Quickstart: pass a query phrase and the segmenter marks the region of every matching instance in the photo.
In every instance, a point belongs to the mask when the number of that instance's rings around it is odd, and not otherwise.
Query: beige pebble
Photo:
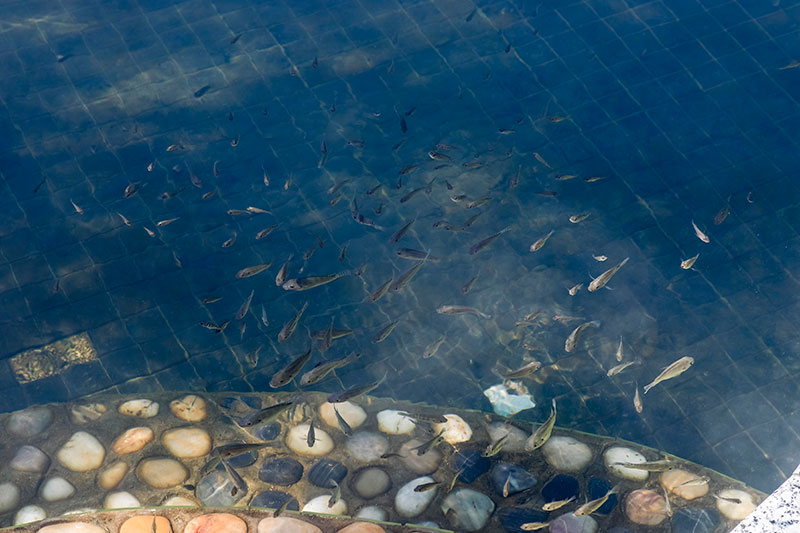
[[[104,500],[103,507],[106,509],[124,509],[141,507],[141,504],[135,496],[129,492],[125,491],[120,491],[107,494]]]
[[[86,522],[63,522],[45,526],[38,530],[37,533],[108,533],[104,528],[98,525]]]
[[[139,479],[154,488],[169,488],[183,483],[189,477],[189,472],[183,464],[173,459],[165,458],[149,458],[141,461],[137,467],[136,474]]]
[[[460,416],[453,414],[447,414],[443,416],[448,420],[444,423],[434,425],[434,434],[444,431],[442,436],[447,443],[454,444],[469,441],[472,435],[472,431],[470,427]]]
[[[321,529],[314,525],[295,518],[287,517],[269,517],[261,520],[258,524],[257,529],[258,533],[322,533]]]
[[[667,518],[666,499],[660,494],[652,490],[642,489],[637,489],[628,494],[625,500],[625,513],[632,522],[639,524],[651,526],[657,525]]]
[[[402,445],[398,452],[404,465],[410,470],[417,474],[424,475],[429,474],[437,470],[442,460],[442,454],[436,449],[430,449],[422,455],[418,455],[413,449],[418,447],[424,443],[417,439],[412,439]]]
[[[100,488],[104,490],[110,490],[118,485],[128,471],[128,465],[120,460],[103,469],[99,474],[97,483]]]
[[[717,508],[723,515],[731,520],[741,521],[748,516],[756,507],[756,505],[751,494],[742,490],[732,489],[725,489],[718,493],[716,498],[716,504]],[[739,503],[729,500],[739,500]]]
[[[148,399],[136,399],[127,401],[119,406],[118,411],[120,414],[142,418],[151,418],[157,415],[159,410],[159,405],[158,403]]]
[[[307,437],[310,426],[307,424],[301,424],[291,428],[287,433],[286,440],[287,446],[293,451],[301,455],[312,456],[318,456],[325,455],[333,449],[334,443],[331,437],[322,429],[316,427],[314,432],[315,440],[313,447],[309,447],[307,443]]]
[[[198,422],[204,420],[207,415],[206,401],[201,397],[191,394],[179,399],[173,400],[170,404],[170,409],[174,416],[180,419],[191,422]]]
[[[169,452],[173,455],[180,458],[195,458],[205,456],[211,449],[211,437],[205,430],[198,428],[177,428],[165,432],[162,437],[162,443]]]
[[[127,430],[116,439],[111,447],[112,451],[119,455],[123,455],[135,452],[140,450],[153,439],[153,431],[147,427],[135,427]]]
[[[173,496],[170,497],[162,503],[162,506],[167,507],[199,507],[200,505],[195,501],[189,498],[181,496]]]
[[[684,485],[684,483],[698,479],[700,475],[681,469],[675,469],[663,472],[660,476],[660,483],[669,493],[686,500],[690,500],[705,496],[709,490],[708,482],[703,482],[699,484]]]
[[[243,520],[234,515],[227,513],[211,513],[198,516],[187,523],[182,533],[247,533],[247,525]]]
[[[367,415],[363,408],[348,401],[335,404],[337,410],[339,414],[352,429],[356,429],[366,421]],[[334,404],[327,402],[320,405],[319,412],[322,419],[328,426],[339,429],[339,425],[334,408]]]
[[[403,411],[387,409],[379,412],[376,416],[380,431],[390,434],[412,434],[416,426],[416,422]]]
[[[70,409],[70,417],[73,423],[80,425],[98,420],[108,410],[103,404],[97,403],[91,403],[89,404],[83,404],[72,406]]]
[[[172,527],[170,522],[166,517],[150,515],[139,515],[126,519],[119,528],[119,533],[172,533]],[[153,528],[153,523],[155,519],[155,531]]]
[[[497,442],[502,438],[506,437],[503,447],[503,451],[508,452],[524,452],[525,443],[529,435],[515,426],[502,422],[496,422],[489,425],[488,430],[492,442]]]
[[[337,533],[385,533],[384,529],[376,524],[372,523],[364,522],[355,522],[337,531]]]
[[[57,452],[57,459],[62,465],[70,470],[77,472],[85,472],[99,468],[103,461],[105,455],[105,451],[101,443],[92,435],[83,431],[77,431],[70,438]]]

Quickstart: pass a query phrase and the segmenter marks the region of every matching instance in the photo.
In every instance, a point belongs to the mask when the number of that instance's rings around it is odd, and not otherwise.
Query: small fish
[[[445,180],[445,183],[447,190],[452,190],[455,188],[448,182],[450,181]]]
[[[261,424],[265,425],[274,421],[285,411],[295,404],[293,403],[295,402],[289,401],[270,406],[240,418],[237,422],[240,427],[251,427]]]
[[[521,176],[521,172],[522,168],[521,166],[522,165],[518,166],[518,170],[511,178],[509,182],[509,188],[511,189],[515,189],[519,184],[519,180]]]
[[[230,142],[230,146],[233,147],[234,147],[238,146],[240,138],[240,137],[238,134],[237,136],[233,138]]]
[[[131,222],[123,215],[121,213],[117,212],[117,214],[127,226],[131,226]]]
[[[786,70],[800,67],[800,61],[798,60],[792,60],[791,62],[784,66],[779,68],[779,70]]]
[[[244,215],[249,214],[249,211],[240,209],[229,209],[228,211],[227,209],[227,214],[234,216],[240,215]]]
[[[687,487],[707,485],[710,480],[710,476],[699,476],[688,480],[677,486],[679,487]]]
[[[664,460],[652,461],[648,461],[639,463],[625,462],[618,462],[614,464],[622,467],[653,472],[662,472],[672,470],[677,467],[674,462],[667,459],[662,459]]]
[[[348,270],[333,274],[321,276],[314,276],[302,278],[297,278],[289,279],[281,285],[284,290],[303,291],[307,290],[330,283],[342,277],[350,275],[359,275],[360,271],[355,271]]]
[[[336,340],[352,334],[355,332],[349,329],[332,329],[332,340]],[[327,330],[316,330],[311,332],[311,338],[318,340],[322,340],[327,333]]]
[[[694,256],[690,258],[683,260],[680,265],[682,269],[690,269],[692,268],[699,257],[699,253]]]
[[[240,307],[234,317],[238,320],[242,320],[248,311],[254,295],[254,290],[251,290],[251,292],[247,298],[244,301]]]
[[[270,185],[270,180],[268,175],[266,171],[264,169],[263,174],[263,182],[266,187],[269,187]]]
[[[612,487],[603,497],[592,500],[582,505],[572,513],[576,516],[584,516],[592,514],[605,504],[611,495],[617,492],[618,487]]]
[[[305,311],[309,303],[306,301],[301,308],[295,315],[292,319],[285,324],[281,330],[278,335],[278,342],[284,342],[289,339],[294,332],[301,317]]]
[[[417,165],[411,165],[401,169],[399,172],[399,175],[405,175],[409,174],[415,170],[419,166]]]
[[[640,390],[637,383],[636,385],[634,398],[633,401],[636,412],[641,414],[643,410],[643,404],[640,393]]]
[[[221,246],[223,248],[228,248],[232,246],[236,241],[237,237],[237,233],[235,231],[232,236],[223,242]]]
[[[440,347],[446,339],[446,336],[441,336],[441,337],[426,347],[422,355],[423,359],[431,358],[437,353]]]
[[[152,238],[156,237],[156,235],[153,231],[146,227],[143,227],[143,228],[150,237]]]
[[[220,297],[208,297],[210,298],[205,298],[201,300],[201,303],[206,304],[216,303],[217,302],[222,300],[224,298]]]
[[[290,497],[286,499],[286,500],[279,508],[274,511],[273,516],[275,518],[280,516],[283,512],[287,510],[291,502],[296,501],[293,497]]]
[[[275,282],[276,286],[282,286],[286,281],[288,277],[288,269],[293,256],[291,253],[276,275]]]
[[[726,205],[718,212],[714,218],[714,224],[718,225],[722,224],[726,220],[730,213],[730,201],[731,197],[729,196],[727,200]]]
[[[134,183],[131,183],[125,188],[124,195],[125,198],[129,198],[134,195],[137,191],[137,185],[134,181]]]
[[[550,522],[528,522],[520,525],[520,529],[524,531],[537,531],[549,527]]]
[[[665,512],[670,519],[673,515],[673,513],[669,497],[669,495],[665,487],[662,484],[662,490],[664,495],[665,503]]]
[[[345,260],[347,248],[348,248],[348,244],[345,244],[341,249],[338,259],[339,262],[343,262]]]
[[[79,215],[83,215],[84,214],[84,210],[80,207],[71,199],[70,198],[70,203],[71,203],[74,209]]]
[[[479,276],[475,275],[466,283],[461,287],[461,293],[464,295],[468,294],[478,277]]]
[[[469,169],[476,169],[482,167],[484,163],[480,161],[473,161],[471,162],[466,162],[462,163],[462,167]]]
[[[536,160],[543,165],[548,168],[552,169],[552,168],[541,155],[537,152],[533,152],[533,154]]]
[[[285,180],[283,188],[285,189],[283,190],[289,190],[293,183],[293,178],[290,176]]]
[[[257,207],[251,206],[246,207],[246,211],[257,214],[268,214],[271,212],[264,209]]]
[[[509,474],[506,480],[503,485],[502,494],[504,498],[508,497],[510,493],[510,485],[511,479],[512,477],[510,473]]]
[[[444,430],[443,428],[441,431],[432,438],[418,446],[411,449],[411,451],[415,451],[418,456],[421,456],[425,454],[431,449],[435,447],[444,440],[443,436]]]
[[[379,183],[371,189],[370,189],[366,191],[366,195],[370,196],[374,194],[374,193],[383,185]]]
[[[486,204],[487,203],[493,199],[490,197],[483,197],[483,198],[473,201],[468,202],[466,205],[466,209],[471,209],[479,207]]]
[[[552,116],[548,118],[549,122],[553,123],[557,123],[566,120],[566,117],[560,116]]]
[[[512,129],[501,128],[497,131],[502,135],[508,135],[516,133],[516,130]]]
[[[254,351],[245,354],[245,360],[250,368],[254,368],[257,366],[259,359],[259,352],[263,349],[263,345],[259,345]]]
[[[511,432],[509,432],[489,444],[486,449],[482,452],[482,456],[487,458],[492,457],[496,455],[501,451],[507,440]]]
[[[384,207],[384,203],[380,203],[378,207],[376,207],[373,211],[376,215],[380,215],[381,214]]]
[[[754,202],[753,195],[753,191],[749,191],[747,194],[746,199],[747,202],[751,204],[755,203]]]
[[[594,176],[590,177],[584,178],[584,181],[588,183],[591,183],[599,181],[605,179],[605,177],[603,176]]]
[[[577,175],[573,174],[562,174],[555,177],[556,181],[565,181],[573,179],[577,177]]]
[[[332,317],[329,327],[325,331],[322,337],[320,345],[320,350],[323,354],[329,349],[332,343],[334,320]]]
[[[154,168],[154,162],[150,162],[152,163],[149,163],[147,167],[146,166],[148,172],[152,172]]]
[[[176,150],[183,147],[182,146],[182,145],[175,143],[177,144],[172,144],[167,147],[166,150],[167,152],[171,152]]]
[[[408,201],[414,197],[415,195],[421,191],[425,190],[428,187],[419,187],[414,189],[401,198],[399,202],[404,203]]]
[[[442,305],[435,310],[439,314],[453,315],[460,314],[469,314],[486,319],[490,319],[491,315],[484,313],[473,307],[454,305]]]
[[[334,506],[337,501],[341,500],[341,488],[338,482],[332,479],[329,481],[335,485],[335,489],[328,501],[326,505],[330,508]]]
[[[241,279],[251,277],[261,273],[266,270],[271,266],[271,262],[247,267],[238,271],[235,276],[237,279]]]
[[[377,344],[384,341],[395,328],[398,325],[399,321],[393,321],[379,331],[372,339],[372,344]]]
[[[455,472],[453,477],[449,485],[448,484],[448,489],[447,491],[448,493],[452,491],[456,483],[456,482],[459,478],[464,472],[468,466],[464,466],[456,472]]]
[[[732,497],[724,497],[717,494],[713,494],[713,497],[718,500],[731,503],[738,505],[742,503],[742,501],[740,498]]]
[[[466,195],[464,194],[454,194],[450,196],[451,201],[458,203],[466,199]]]
[[[466,22],[470,22],[474,17],[477,12],[477,8],[475,8],[469,13],[465,19]]]
[[[474,223],[483,213],[484,212],[478,212],[465,221],[463,225],[463,228],[467,228],[471,227]]]
[[[393,281],[393,278],[391,278],[385,282],[374,291],[368,296],[368,300],[373,303],[377,301],[386,293],[390,286]]]
[[[579,317],[563,315],[554,315],[553,320],[566,323],[579,320],[586,320],[582,317]]]
[[[425,483],[415,486],[414,492],[425,492],[434,489],[442,483],[439,481],[435,481],[431,482]]]
[[[575,328],[568,337],[565,342],[565,352],[572,352],[575,348],[578,342],[578,338],[581,332],[588,327],[599,327],[601,322],[596,320],[583,323]]]
[[[211,198],[216,194],[216,190],[212,190],[203,194],[202,197],[203,200],[207,200]]]
[[[569,219],[570,222],[576,224],[581,222],[589,218],[590,214],[588,213],[580,213],[582,214],[578,214],[570,216]]]
[[[603,255],[594,255],[593,253],[592,258],[595,260],[599,262],[604,262],[608,259],[607,256]]]
[[[366,143],[362,140],[348,140],[347,143],[348,146],[352,146],[356,148],[364,148],[365,144]]]
[[[359,224],[371,227],[377,230],[383,230],[383,228],[375,223],[375,221],[366,217],[359,213],[356,201],[354,199],[353,203],[353,207],[351,209],[351,214],[353,219]]]
[[[207,329],[217,332],[221,332],[222,330],[219,325],[209,322],[200,322],[199,325]]]
[[[530,452],[535,450],[545,444],[550,437],[556,420],[556,402],[554,398],[552,400],[552,408],[551,413],[546,421],[540,425],[526,441],[524,445],[525,451]]]
[[[470,247],[469,251],[469,255],[473,255],[485,248],[501,235],[512,228],[509,226],[490,236],[482,240]]]
[[[626,257],[625,259],[615,266],[609,269],[596,278],[589,284],[588,289],[589,292],[593,292],[598,290],[604,287],[616,273],[619,269],[627,263],[630,257]]]
[[[267,446],[271,446],[270,443],[263,442],[261,443],[234,443],[218,446],[211,450],[210,455],[212,457],[219,457],[225,459],[235,457],[253,451],[259,450]]]
[[[573,496],[569,498],[556,501],[548,502],[542,506],[542,510],[547,511],[547,512],[556,510],[576,500],[576,496]]]
[[[546,191],[542,191],[535,193],[539,196],[550,198],[553,198],[557,197],[557,193],[558,192],[554,191],[544,190]]]
[[[398,242],[407,232],[415,220],[411,220],[398,230],[390,237],[389,242],[394,243]]]
[[[336,417],[339,429],[344,435],[348,437],[352,435],[352,429],[345,419],[341,415],[338,410],[334,403],[333,407]]]
[[[706,243],[710,243],[710,239],[705,233],[704,234],[692,219],[692,225],[696,235],[702,242]]]
[[[451,160],[450,156],[447,155],[440,152],[434,151],[430,151],[429,150],[428,155],[431,159],[439,161],[449,161]]]
[[[163,227],[168,225],[178,220],[181,217],[174,217],[176,218],[165,219],[157,222],[156,225],[158,227]]]
[[[177,268],[182,268],[182,263],[180,259],[177,255],[175,251],[172,252],[172,253],[175,264],[179,267]]]
[[[532,244],[531,244],[529,248],[530,252],[535,252],[541,249],[546,243],[549,238],[554,234],[554,230],[552,230],[547,234],[540,238]]]
[[[690,368],[694,364],[694,359],[688,356],[684,356],[663,369],[663,371],[649,384],[643,388],[644,395],[654,386],[661,382],[678,376]]]
[[[418,261],[427,259],[434,262],[440,259],[429,255],[429,252],[406,248],[401,248],[396,251],[396,255],[401,258],[409,260],[413,260]]]
[[[212,172],[215,178],[216,177],[220,177],[219,166],[220,161],[216,160],[218,161],[214,161],[212,168]]]
[[[389,291],[393,292],[397,292],[410,282],[420,269],[425,264],[426,260],[422,260],[422,261],[399,276],[389,287]]]
[[[206,94],[209,89],[211,89],[211,85],[206,85],[194,92],[194,96],[195,98],[199,98]]]
[[[462,228],[457,227],[444,220],[435,222],[432,226],[434,228],[440,228],[444,229],[448,231],[457,232],[466,232],[466,230]]]
[[[241,322],[239,327],[240,331],[240,340],[242,340],[246,331],[247,327],[247,322]]]
[[[542,363],[534,360],[515,370],[510,371],[505,373],[504,377],[508,379],[515,379],[524,377],[533,373],[540,369],[542,367]]]
[[[574,296],[582,289],[583,285],[584,284],[576,284],[568,290],[568,292],[570,296]]]
[[[309,428],[307,434],[306,443],[309,448],[313,448],[316,441],[314,422],[312,419],[309,423]]]
[[[279,388],[286,385],[295,377],[310,358],[313,350],[310,347],[306,352],[297,357],[277,372],[273,376],[269,384],[271,388]]]
[[[377,388],[382,383],[386,376],[385,374],[384,377],[377,381],[364,385],[352,387],[343,391],[331,394],[326,400],[330,403],[340,403],[354,398],[363,394],[366,394]]]
[[[300,386],[306,386],[314,384],[322,380],[332,371],[345,366],[353,362],[359,358],[361,354],[354,352],[346,357],[334,360],[320,362],[311,369],[302,375],[299,382]]]
[[[408,129],[407,124],[405,118],[401,118],[400,123],[401,132],[404,134],[407,133]]]
[[[278,226],[277,224],[274,224],[260,231],[256,234],[256,240],[259,240],[264,238],[274,231]]]
[[[623,339],[621,335],[618,347],[616,352],[615,357],[618,362],[621,362],[623,358],[624,354],[623,353]]]
[[[201,188],[203,187],[203,183],[201,179],[195,175],[191,173],[190,180],[193,186],[197,188]]]
[[[262,323],[265,327],[268,327],[270,323],[269,322],[266,311],[262,303],[261,308],[261,314],[260,318]]]

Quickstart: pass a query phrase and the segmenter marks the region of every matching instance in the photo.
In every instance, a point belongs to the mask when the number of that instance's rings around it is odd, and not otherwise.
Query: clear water
[[[545,368],[522,381],[538,404],[519,419],[543,420],[554,397],[559,405],[558,425],[637,441],[701,463],[769,492],[800,462],[797,314],[800,196],[797,183],[800,80],[797,2],[669,1],[510,2],[428,1],[255,2],[199,1],[3,2],[0,24],[0,355],[0,408],[7,411],[37,403],[76,399],[97,391],[266,391],[275,372],[311,345],[309,330],[353,329],[311,362],[359,351],[362,357],[314,389],[333,391],[387,377],[374,394],[405,400],[491,410],[481,391],[502,381],[494,371],[539,359]],[[97,358],[22,384],[10,361],[30,350],[85,331]],[[372,303],[368,295],[415,264],[396,255],[400,247],[429,251],[431,256],[407,286]],[[275,286],[275,274],[290,256],[289,278],[365,269],[302,293]],[[641,415],[634,410],[633,393],[684,354],[695,359],[694,367],[648,392]],[[588,282],[626,257],[631,257],[602,291],[586,292]],[[601,327],[586,330],[572,353],[563,344],[574,326],[597,319]],[[307,301],[308,307],[288,342],[278,343],[278,331]],[[437,314],[440,305],[469,305],[492,317]],[[621,336],[625,359],[642,361],[609,379]],[[256,276],[237,280],[238,270],[267,262],[272,267]],[[469,248],[504,228],[509,229],[476,254]],[[252,290],[252,306],[241,322],[233,317]],[[425,347],[445,336],[437,355],[423,359]],[[481,212],[464,232],[433,226],[444,219],[456,229]],[[382,229],[359,224],[351,214],[357,209]],[[383,342],[371,342],[393,320],[398,325]],[[413,220],[406,236],[391,244],[392,233]],[[553,230],[543,249],[531,254],[530,245]],[[681,269],[681,261],[700,253],[693,269]],[[539,311],[531,326],[516,326],[525,315]],[[697,239],[692,220],[709,236],[710,244]],[[567,324],[553,320],[555,314],[584,318]],[[220,333],[199,325],[231,323]],[[261,240],[255,234],[275,223],[277,228]],[[251,206],[270,211],[230,215]],[[576,224],[568,218],[584,213],[590,217]]]

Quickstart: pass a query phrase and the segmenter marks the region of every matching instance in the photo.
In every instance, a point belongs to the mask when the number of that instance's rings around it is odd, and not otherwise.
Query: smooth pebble
[[[132,494],[126,491],[120,491],[107,494],[104,500],[104,509],[120,509],[141,507],[139,500]]]
[[[174,416],[182,420],[190,422],[198,422],[204,420],[207,415],[207,411],[206,402],[203,398],[193,394],[191,394],[179,399],[173,400],[170,404],[170,409]]]
[[[258,474],[259,479],[270,484],[287,487],[297,483],[302,477],[304,469],[303,465],[296,460],[290,457],[278,457],[262,464]]]
[[[314,525],[295,518],[279,516],[262,519],[258,524],[257,529],[257,533],[322,533],[321,529]]]
[[[234,515],[227,513],[211,513],[198,516],[189,521],[184,528],[183,533],[247,533],[247,525],[242,519]]]
[[[46,470],[50,463],[50,458],[40,449],[30,445],[24,445],[19,448],[9,464],[11,469],[23,472],[42,472]]]
[[[501,422],[494,422],[487,427],[492,442],[497,442],[502,438],[508,435],[503,446],[503,451],[510,453],[524,452],[524,445],[529,435],[515,426]]]
[[[48,502],[60,501],[71,497],[76,491],[75,487],[68,481],[62,477],[58,476],[46,480],[41,489],[40,493],[43,499]]]
[[[98,525],[87,522],[75,521],[77,522],[62,522],[45,526],[39,529],[36,533],[108,533],[105,528]],[[79,512],[91,512],[92,509],[81,510]]]
[[[626,467],[615,463],[632,463],[639,464],[647,461],[646,457],[637,451],[630,448],[615,446],[607,449],[604,454],[604,463],[606,467],[611,474],[621,478],[636,481],[644,481],[649,475],[648,471],[641,469]]]
[[[139,479],[154,488],[167,488],[179,485],[185,481],[188,477],[189,473],[185,466],[176,460],[168,458],[154,458],[143,459],[137,467],[136,474]]]
[[[79,431],[74,433],[64,445],[60,448],[56,454],[57,459],[62,465],[70,470],[78,472],[85,472],[99,468],[102,463],[105,456],[105,451],[101,443],[92,435],[83,431]]]
[[[385,529],[376,524],[364,522],[355,522],[343,528],[338,530],[337,533],[385,533]]]
[[[468,423],[463,420],[459,415],[453,414],[447,414],[443,416],[447,419],[447,422],[439,424],[434,424],[434,433],[437,434],[443,431],[442,437],[448,444],[455,444],[468,441],[472,438],[472,430]]]
[[[421,440],[413,439],[402,445],[398,452],[405,467],[414,473],[423,475],[435,472],[439,467],[442,461],[442,453],[435,449],[429,449],[426,453],[419,455],[414,449],[423,444]]]
[[[235,486],[230,478],[224,470],[214,470],[199,481],[196,486],[195,493],[196,496],[204,506],[211,507],[229,507],[233,505],[247,493],[244,491],[234,490]]]
[[[148,399],[136,399],[124,402],[119,406],[118,411],[120,414],[142,418],[151,418],[157,416],[159,409],[159,405],[158,403]]]
[[[307,456],[320,456],[325,455],[333,450],[334,443],[331,437],[322,429],[315,427],[314,436],[315,434],[315,441],[313,446],[309,447],[307,441],[309,426],[308,424],[301,424],[291,428],[287,433],[286,439],[286,443],[289,448],[296,453]]]
[[[302,508],[302,512],[308,512],[338,515],[344,515],[347,511],[347,503],[341,498],[335,501],[332,506],[328,506],[332,495],[322,495],[314,498],[307,502]]]
[[[709,487],[708,482],[699,481],[699,475],[682,469],[674,469],[661,473],[659,479],[660,483],[668,492],[685,500],[690,500],[705,496],[709,491]],[[694,483],[687,485],[686,483],[690,481]]]
[[[724,489],[717,494],[716,503],[717,509],[726,517],[732,520],[742,520],[750,514],[756,507],[756,505],[751,494],[742,490],[734,489]],[[733,501],[725,500],[724,498],[738,500],[740,503]]]
[[[199,504],[195,501],[189,498],[182,496],[171,496],[161,504],[166,507],[199,507]]]
[[[70,417],[73,423],[80,425],[98,420],[108,411],[104,404],[96,403],[91,403],[89,404],[81,404],[71,407],[70,412]]]
[[[343,481],[347,474],[348,470],[343,464],[329,459],[320,459],[309,469],[308,476],[309,481],[315,486],[323,488],[334,488]]]
[[[634,523],[651,526],[657,525],[667,518],[666,506],[666,502],[663,496],[657,492],[647,489],[637,489],[628,494],[625,500],[625,514]]]
[[[418,516],[424,512],[435,497],[438,491],[438,487],[422,492],[414,492],[417,486],[433,482],[435,480],[428,476],[423,476],[412,480],[400,487],[395,496],[395,508],[398,514],[405,518],[410,518]]]
[[[37,505],[26,505],[18,510],[14,517],[14,526],[36,522],[45,519],[47,515],[44,509]]]
[[[111,447],[112,451],[118,455],[124,455],[138,451],[148,444],[153,438],[153,430],[147,427],[135,427],[127,430],[115,439]]]
[[[590,447],[583,443],[571,437],[561,436],[552,436],[541,448],[547,462],[557,470],[573,472],[579,472],[584,470],[588,466],[592,459],[592,452]]]
[[[18,436],[25,437],[32,437],[44,431],[49,425],[53,418],[53,413],[48,407],[30,407],[29,408],[13,413],[9,418],[7,426],[9,432]]]
[[[402,411],[394,410],[381,410],[377,415],[377,419],[380,431],[390,434],[410,434],[414,431],[416,424],[414,420]]]
[[[161,441],[165,448],[174,456],[180,458],[193,458],[202,457],[208,454],[211,449],[211,437],[205,430],[198,428],[178,428],[166,431],[162,436]]]
[[[117,486],[121,481],[128,471],[129,467],[124,461],[116,461],[101,471],[98,475],[98,486],[104,490],[109,490]]]
[[[389,442],[386,438],[379,434],[365,431],[361,431],[353,434],[346,442],[346,449],[351,456],[358,461],[365,462],[371,462],[376,461],[389,450]]]
[[[352,429],[355,429],[362,425],[367,419],[367,413],[359,406],[348,401],[335,404],[337,410],[339,414]],[[338,420],[334,411],[334,404],[326,402],[320,405],[319,410],[320,416],[327,425],[333,428],[339,428]]]
[[[358,511],[354,517],[358,518],[379,521],[386,521],[389,517],[388,512],[384,509],[378,506],[365,506]]]
[[[148,514],[144,515],[133,516],[125,520],[121,525],[119,529],[119,533],[172,533],[172,527],[169,520],[163,516],[156,516]]]
[[[441,507],[443,513],[448,519],[451,526],[460,531],[477,531],[483,528],[488,521],[495,508],[494,502],[486,495],[471,489],[460,489],[450,493],[443,501]],[[454,513],[449,513],[451,509]]]
[[[572,513],[566,513],[556,518],[550,523],[549,532],[552,533],[595,533],[598,529],[598,523],[590,516],[576,516]]]
[[[360,497],[366,499],[371,499],[387,492],[391,487],[391,478],[387,471],[380,467],[374,466],[369,466],[360,470],[353,476],[351,486],[352,490]]]

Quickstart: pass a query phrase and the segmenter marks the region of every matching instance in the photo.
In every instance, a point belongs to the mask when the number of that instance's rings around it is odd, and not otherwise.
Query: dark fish
[[[235,231],[232,236],[222,243],[221,247],[223,248],[227,248],[233,245],[236,241],[237,237],[237,233]]]
[[[365,192],[367,196],[374,194],[382,185],[383,184],[378,184],[374,187]]]
[[[442,483],[439,481],[432,481],[434,482],[425,483],[415,486],[414,492],[425,492],[433,489]]]
[[[291,400],[268,407],[241,417],[237,422],[240,427],[250,427],[262,424],[267,424],[272,422],[278,418],[281,414],[294,404]]]
[[[342,277],[350,275],[359,275],[361,271],[346,270],[335,274],[320,276],[316,276],[301,278],[295,278],[288,280],[281,285],[284,290],[302,291],[307,290],[326,284],[330,283]]]
[[[309,429],[307,435],[306,443],[309,448],[313,447],[316,441],[314,425],[314,421],[312,419],[309,423]]]
[[[376,215],[380,215],[382,212],[384,205],[382,202],[378,207],[376,207],[373,211]]]
[[[34,193],[37,193],[40,189],[46,182],[46,178],[39,182],[33,190]]]
[[[233,443],[215,447],[210,453],[212,457],[216,456],[224,459],[233,457],[256,450],[260,449],[267,446],[272,446],[268,443]]]
[[[498,232],[480,241],[474,245],[469,249],[469,254],[473,255],[485,248],[501,235],[511,229],[510,227],[506,227]]]
[[[434,262],[439,260],[439,257],[430,256],[428,252],[407,248],[401,248],[396,251],[396,255],[401,258],[409,260],[416,260],[418,261],[427,259]]]
[[[488,319],[492,317],[472,307],[453,305],[442,305],[435,310],[439,314],[455,315],[458,314],[471,314],[486,319]]]
[[[401,118],[400,125],[401,130],[403,134],[407,133],[408,129],[407,124],[405,118]]]
[[[277,228],[277,224],[274,224],[260,231],[256,234],[256,239],[259,240],[264,238]]]
[[[342,248],[339,255],[338,260],[340,262],[344,262],[348,245],[349,244],[345,244]]]
[[[400,199],[400,203],[404,203],[408,201],[419,192],[423,190],[427,191],[428,187],[418,187],[408,193]]]
[[[414,448],[412,448],[412,451],[415,451],[418,456],[421,456],[428,452],[429,450],[437,445],[444,440],[443,438],[444,428],[439,433],[429,440]]]
[[[726,220],[730,213],[730,197],[729,195],[726,205],[718,212],[714,218],[714,225],[720,225]]]
[[[412,224],[413,224],[414,220],[411,220],[391,236],[389,240],[390,243],[395,243],[399,241],[406,233]]]
[[[190,176],[191,184],[197,188],[202,188],[203,184],[202,180],[198,177],[193,174]]]
[[[333,406],[339,428],[345,436],[352,436],[352,429],[345,419],[343,418],[334,404]]]
[[[473,9],[467,16],[465,20],[466,22],[470,22],[474,17],[477,11],[477,7],[476,9]]]
[[[408,166],[403,168],[399,171],[399,175],[405,175],[409,174],[415,170],[419,166],[417,165],[410,165]]]
[[[254,295],[254,290],[250,290],[252,291],[242,304],[238,310],[235,316],[236,320],[241,320],[246,315],[248,311]]]
[[[209,322],[200,322],[199,324],[203,327],[210,330],[214,331],[218,333],[222,331],[222,328],[216,324]]]
[[[476,275],[471,278],[468,282],[461,287],[461,293],[465,295],[469,293],[472,287],[478,276]]]
[[[243,35],[240,33],[236,35],[230,40],[230,44],[236,44],[241,37]]]
[[[254,276],[266,270],[271,266],[271,262],[244,268],[238,271],[236,275],[236,279],[241,279]]]
[[[222,300],[222,297],[209,297],[201,300],[201,303],[205,304],[209,304],[218,302],[218,301]]]
[[[370,392],[378,387],[384,380],[386,376],[384,374],[384,377],[377,381],[364,385],[352,387],[343,391],[331,394],[326,400],[330,403],[339,403],[344,402],[366,393]]]
[[[391,322],[375,335],[372,339],[372,343],[375,344],[379,343],[386,339],[393,330],[397,325],[400,322],[398,321]]]
[[[278,342],[285,342],[293,334],[302,315],[305,311],[308,305],[308,302],[305,302],[302,307],[290,321],[285,324],[281,330],[278,335]]]
[[[545,190],[547,191],[543,191],[536,193],[539,196],[545,197],[554,198],[557,196],[557,192],[553,191]]]
[[[199,98],[208,92],[207,91],[212,87],[209,85],[205,85],[195,92],[194,95],[195,98]]]
[[[289,383],[299,372],[311,357],[312,350],[310,347],[305,353],[297,357],[274,375],[270,382],[270,388],[279,388]]]
[[[393,278],[391,278],[380,286],[368,296],[369,301],[373,303],[379,300],[387,291],[389,287],[393,280]]]
[[[230,492],[232,496],[242,493],[243,494],[247,492],[248,488],[247,484],[244,480],[226,460],[221,461],[228,476],[234,486]]]
[[[418,107],[415,106],[406,111],[404,116],[409,117],[414,113],[417,108]]]
[[[359,213],[358,210],[357,204],[354,199],[353,206],[351,209],[352,218],[358,223],[379,230],[383,230],[383,228],[375,223],[374,220],[368,218]]]
[[[464,228],[468,228],[472,226],[477,219],[479,217],[484,213],[482,212],[478,212],[465,221],[463,225]]]
[[[320,362],[311,369],[302,375],[299,382],[300,386],[305,386],[314,384],[324,379],[331,371],[345,366],[355,361],[360,357],[360,353],[353,352],[346,357],[334,360]]]
[[[419,263],[402,274],[389,286],[389,291],[396,292],[403,288],[416,274],[426,261],[424,260]]]

